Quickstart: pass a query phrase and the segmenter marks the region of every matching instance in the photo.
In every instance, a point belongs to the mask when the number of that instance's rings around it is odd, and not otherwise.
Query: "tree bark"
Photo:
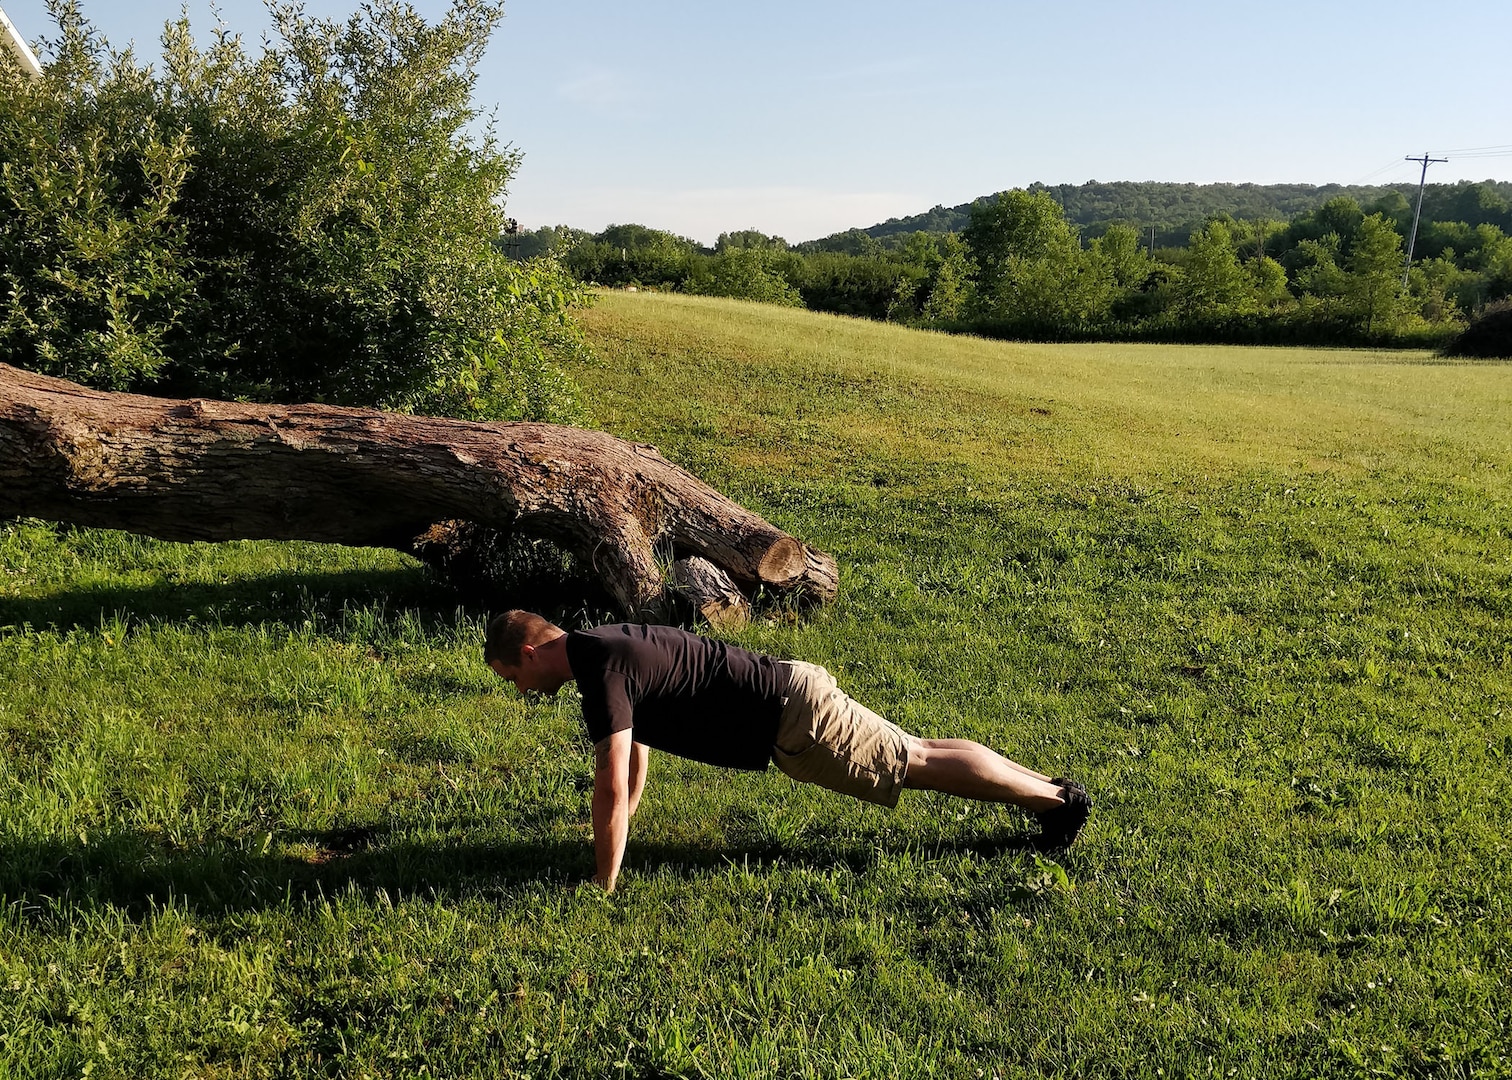
[[[715,628],[740,628],[750,620],[750,603],[731,578],[715,564],[697,555],[675,561],[672,568],[674,583],[689,599],[700,617]]]
[[[834,598],[837,582],[834,561],[716,491],[660,455],[654,448],[593,431],[536,423],[479,423],[320,405],[262,405],[198,399],[176,400],[99,391],[0,364],[0,518],[25,515],[176,540],[289,539],[396,548],[412,553],[449,536],[452,556],[462,557],[468,536],[522,534],[552,540],[591,566],[627,616],[656,618],[666,610],[667,585],[657,563],[701,555],[747,591],[761,588],[819,603]]]

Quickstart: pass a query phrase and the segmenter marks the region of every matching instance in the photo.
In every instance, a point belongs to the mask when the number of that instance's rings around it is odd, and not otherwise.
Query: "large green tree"
[[[690,276],[699,247],[693,240],[664,231],[633,223],[611,225],[599,234],[579,239],[564,252],[563,263],[581,281],[607,285],[631,285],[675,288],[683,285]]]
[[[977,267],[975,303],[979,317],[1054,334],[1084,331],[1106,315],[1112,300],[1112,271],[1106,261],[1083,250],[1074,228],[1067,223],[1058,204],[1045,192],[1008,191],[972,206],[970,223],[962,234]]]
[[[551,361],[578,342],[569,313],[581,292],[552,262],[512,263],[495,242],[509,227],[502,200],[520,155],[500,144],[471,102],[475,68],[502,13],[499,0],[458,0],[433,24],[400,0],[373,0],[344,22],[310,18],[298,5],[270,2],[276,32],[257,52],[221,31],[201,48],[184,17],[164,28],[162,63],[152,68],[110,48],[86,21],[77,0],[48,0],[60,34],[45,46],[45,75],[34,81],[0,61],[0,282],[9,303],[0,327],[0,358],[100,386],[271,399],[308,399],[475,416],[558,416],[570,394]]]
[[[1138,289],[1144,285],[1153,269],[1153,263],[1146,251],[1137,230],[1125,224],[1113,224],[1099,237],[1092,241],[1091,250],[1106,263],[1114,285],[1121,290]]]
[[[1221,220],[1214,220],[1192,235],[1181,285],[1182,309],[1187,317],[1201,321],[1217,321],[1253,313],[1258,307],[1254,278],[1245,271],[1238,258],[1229,225]]]
[[[971,303],[970,260],[966,245],[959,235],[951,233],[941,237],[935,247],[935,259],[928,265],[929,275],[922,289],[924,296],[920,311],[921,317],[928,322],[951,322],[959,319]]]
[[[732,247],[695,264],[695,273],[686,283],[686,291],[697,294],[738,298],[786,306],[801,307],[804,303],[802,295],[789,279],[789,274],[797,275],[801,265],[798,257],[771,247]]]
[[[1403,260],[1401,237],[1384,215],[1377,213],[1363,217],[1357,229],[1349,258],[1347,292],[1351,314],[1368,335],[1374,335],[1395,325],[1403,313],[1401,298],[1401,279]]]

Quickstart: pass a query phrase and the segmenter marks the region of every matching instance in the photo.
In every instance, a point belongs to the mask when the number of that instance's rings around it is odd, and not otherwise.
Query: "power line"
[[[1441,150],[1440,153],[1451,154],[1464,154],[1475,153],[1483,151],[1501,151],[1512,152],[1512,144],[1502,144],[1491,146],[1453,149],[1449,150]]]
[[[1462,148],[1432,152],[1451,157],[1455,160],[1512,157],[1512,144],[1499,144],[1489,146]],[[1404,161],[1422,164],[1420,158],[1410,157],[1404,159],[1394,158],[1348,182],[1347,186],[1361,186],[1395,169],[1403,166]],[[1435,162],[1445,160],[1436,157]],[[1386,184],[1392,181],[1381,181]]]
[[[1456,153],[1450,153],[1454,160],[1498,158],[1503,157],[1512,156],[1512,150],[1505,150],[1501,151],[1493,151],[1466,153],[1462,152]]]
[[[1392,169],[1401,167],[1401,160],[1393,158],[1379,167],[1350,182],[1349,186],[1355,186],[1364,184],[1365,182],[1378,176]]]

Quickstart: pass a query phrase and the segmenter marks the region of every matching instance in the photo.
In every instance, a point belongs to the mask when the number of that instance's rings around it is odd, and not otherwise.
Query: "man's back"
[[[567,635],[566,652],[583,699],[583,714],[589,737],[595,744],[617,731],[632,728],[637,742],[705,763],[759,771],[767,766],[786,690],[786,670],[770,657],[671,627],[633,624],[611,624]]]

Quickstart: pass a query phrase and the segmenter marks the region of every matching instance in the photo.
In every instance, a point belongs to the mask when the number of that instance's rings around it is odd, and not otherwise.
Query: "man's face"
[[[549,671],[534,645],[524,645],[521,651],[520,663],[516,665],[506,665],[499,661],[491,661],[490,666],[500,677],[514,684],[517,690],[523,694],[537,693],[547,695],[555,694],[566,681]]]

